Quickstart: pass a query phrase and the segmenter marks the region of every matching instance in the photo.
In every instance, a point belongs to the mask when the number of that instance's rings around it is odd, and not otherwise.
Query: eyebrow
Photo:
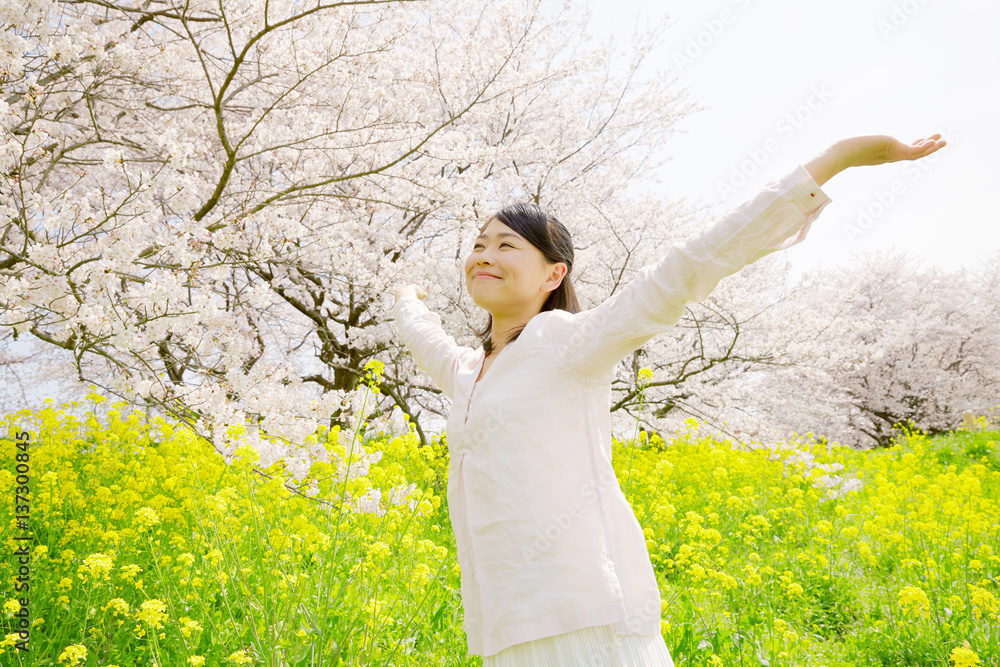
[[[506,236],[514,237],[518,237],[518,235],[513,233],[506,232],[502,232],[495,235],[498,237],[508,237]],[[478,240],[489,237],[485,234],[481,234],[474,240]]]

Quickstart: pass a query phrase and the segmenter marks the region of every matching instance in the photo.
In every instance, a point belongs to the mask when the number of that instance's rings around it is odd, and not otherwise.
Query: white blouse
[[[418,364],[452,401],[445,432],[450,457],[447,499],[461,573],[464,625],[470,654],[493,655],[512,645],[592,626],[614,624],[617,634],[659,635],[661,599],[643,533],[612,469],[610,415],[612,375],[616,364],[655,335],[669,330],[681,319],[686,303],[704,300],[722,278],[768,254],[800,243],[829,199],[801,164],[788,174],[765,185],[760,192],[682,244],[667,248],[661,260],[642,268],[625,287],[593,309],[573,314],[562,310],[544,311],[533,317],[515,342],[505,345],[481,380],[476,382],[485,358],[484,349],[461,346],[441,328],[441,319],[412,294],[399,299],[393,307],[399,334]]]

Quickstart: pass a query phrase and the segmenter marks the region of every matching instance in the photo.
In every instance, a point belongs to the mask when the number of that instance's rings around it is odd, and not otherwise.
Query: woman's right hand
[[[401,297],[407,294],[412,294],[416,296],[420,299],[424,299],[426,296],[426,292],[421,288],[414,284],[408,284],[410,285],[401,286],[396,289],[395,296],[396,303]]]

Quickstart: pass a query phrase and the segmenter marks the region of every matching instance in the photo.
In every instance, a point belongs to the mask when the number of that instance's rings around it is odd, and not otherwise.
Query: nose
[[[473,264],[473,271],[477,268],[482,267],[493,265],[493,260],[487,255],[488,251],[484,249],[475,260]]]

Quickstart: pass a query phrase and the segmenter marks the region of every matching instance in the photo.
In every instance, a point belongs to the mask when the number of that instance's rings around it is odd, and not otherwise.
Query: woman
[[[484,667],[565,666],[673,666],[660,630],[661,600],[642,530],[618,484],[611,463],[610,400],[612,374],[617,363],[656,334],[668,331],[681,318],[686,303],[703,301],[722,278],[768,254],[803,241],[812,222],[830,200],[819,187],[844,168],[923,158],[947,144],[936,134],[906,145],[888,136],[860,136],[838,141],[810,162],[767,184],[758,194],[679,246],[668,247],[662,259],[641,269],[629,284],[595,308],[581,313],[570,278],[574,255],[569,232],[562,224],[533,205],[510,205],[486,222],[463,266],[469,295],[490,315],[480,348],[461,346],[441,328],[441,319],[421,302],[426,293],[414,284],[398,288],[393,309],[400,335],[418,364],[453,402],[446,429],[450,458],[447,496],[462,578],[461,589],[469,653],[483,655]]]

